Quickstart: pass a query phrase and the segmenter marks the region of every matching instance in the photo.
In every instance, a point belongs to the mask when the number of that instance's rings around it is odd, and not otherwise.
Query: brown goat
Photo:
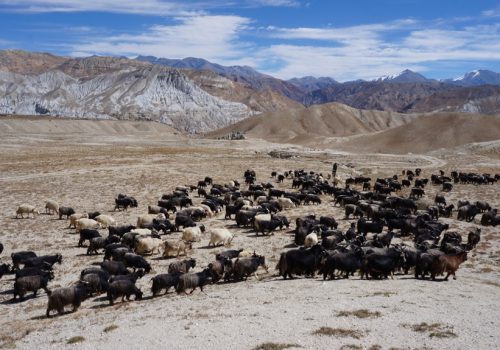
[[[453,275],[453,279],[457,279],[455,274],[460,264],[467,260],[467,252],[463,252],[455,255],[443,255],[436,259],[432,265],[431,270],[431,277],[433,281],[436,275],[446,272],[447,274],[444,280],[448,280],[449,275]]]

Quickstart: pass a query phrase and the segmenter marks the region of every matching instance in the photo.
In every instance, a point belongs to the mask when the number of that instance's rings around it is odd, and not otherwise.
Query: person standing
[[[333,165],[332,170],[332,176],[335,177],[336,175],[337,169],[337,165],[336,161]]]

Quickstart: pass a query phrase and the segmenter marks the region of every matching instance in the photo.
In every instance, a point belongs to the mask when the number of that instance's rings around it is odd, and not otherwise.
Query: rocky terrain
[[[295,78],[286,81],[258,72],[251,68],[237,66],[227,67],[196,58],[188,58],[180,60],[146,57],[131,59],[120,57],[101,57],[95,56],[80,58],[59,57],[49,54],[10,50],[0,51],[0,114],[64,116],[72,118],[150,120],[160,121],[184,132],[193,133],[212,131],[229,125],[248,117],[264,113],[292,114],[306,106],[327,104],[333,102],[341,103],[357,109],[403,113],[454,112],[497,114],[500,109],[498,74],[490,71],[475,71],[453,80],[435,81],[407,69],[398,75],[383,77],[373,81],[356,81],[340,83],[329,77],[318,78],[312,77]]]
[[[226,101],[211,95],[200,88],[179,71],[165,67],[149,65],[138,69],[128,66],[124,69],[115,68],[110,73],[106,68],[102,68],[105,74],[83,64],[76,67],[72,65],[65,65],[66,70],[76,73],[76,77],[68,75],[61,70],[52,70],[36,75],[25,75],[9,72],[0,72],[0,113],[28,115],[43,114],[61,116],[73,118],[110,119],[156,120],[187,132],[195,132],[211,130],[233,123],[251,114],[250,108],[243,104]],[[92,78],[88,74],[88,69],[92,70]],[[80,73],[83,77],[79,78]]]
[[[274,268],[281,252],[292,248],[294,219],[308,214],[331,215],[338,219],[340,229],[345,230],[353,220],[344,220],[343,208],[334,207],[329,196],[322,195],[323,204],[297,207],[283,212],[292,222],[290,229],[278,231],[272,236],[258,236],[250,229],[237,227],[222,214],[203,220],[208,229],[226,227],[236,234],[230,248],[244,248],[265,255],[270,271],[258,270],[259,278],[251,277],[245,282],[211,285],[188,296],[174,294],[151,298],[149,275],[139,280],[138,285],[144,292],[143,300],[110,305],[102,294],[86,300],[77,312],[49,319],[44,318],[48,296],[43,292],[22,302],[12,302],[13,274],[0,278],[0,302],[1,314],[0,347],[22,349],[77,348],[81,349],[154,348],[168,344],[169,348],[270,349],[300,348],[336,349],[493,349],[499,342],[497,311],[500,305],[496,295],[500,286],[500,236],[497,228],[479,226],[478,218],[470,223],[445,218],[439,219],[463,235],[477,227],[482,227],[481,241],[457,272],[457,280],[438,282],[414,279],[412,275],[397,274],[389,280],[361,280],[357,274],[347,279],[324,281],[320,278],[298,278],[287,282],[277,276]],[[79,211],[97,210],[115,217],[119,224],[131,223],[164,193],[170,192],[178,185],[194,184],[208,175],[218,184],[241,178],[245,169],[255,169],[259,182],[271,182],[279,189],[290,190],[291,179],[280,184],[270,177],[271,172],[301,168],[329,174],[333,160],[339,163],[338,175],[342,178],[362,174],[375,178],[400,173],[402,169],[422,168],[425,178],[441,169],[447,173],[454,170],[500,173],[500,147],[497,141],[486,141],[416,154],[381,154],[369,149],[342,151],[335,147],[318,147],[268,142],[255,135],[241,141],[225,141],[202,138],[188,138],[168,126],[153,122],[68,120],[53,118],[22,118],[2,117],[0,121],[0,180],[3,190],[0,200],[0,240],[6,248],[0,257],[6,263],[13,251],[34,250],[40,254],[63,253],[63,263],[55,266],[55,279],[48,284],[51,289],[75,283],[82,269],[102,262],[102,255],[87,257],[85,248],[77,248],[78,238],[65,220],[42,214],[33,219],[15,219],[15,208],[22,202],[35,204],[42,212],[46,199],[54,199]],[[500,207],[497,185],[456,185],[445,197],[455,205],[459,199],[486,200],[494,207]],[[226,247],[207,248],[209,233],[194,248],[190,255],[197,259],[197,272]],[[119,192],[135,196],[139,202],[139,208],[113,212],[113,200]],[[412,121],[402,118],[398,127],[395,116],[391,129],[375,133],[380,138],[392,138],[390,131],[401,133],[403,128],[420,133]],[[366,134],[355,132],[343,141],[367,138],[366,145],[373,141],[369,136],[378,126],[370,126],[358,115],[358,121]],[[166,272],[168,265],[175,259],[147,256],[153,267],[153,274]],[[404,140],[403,145],[429,142],[440,135],[422,133],[419,140]],[[427,186],[424,201],[432,201],[440,186]],[[471,124],[463,126],[454,137],[464,138]],[[162,239],[177,240],[181,233],[175,233]],[[483,125],[491,125],[492,120],[480,120]],[[202,200],[192,193],[194,204]],[[276,158],[276,154],[286,154],[288,158]],[[449,121],[438,127],[453,126]]]

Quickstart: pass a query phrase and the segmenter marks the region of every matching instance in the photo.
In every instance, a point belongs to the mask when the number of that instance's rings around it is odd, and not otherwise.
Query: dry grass
[[[483,284],[489,285],[493,286],[498,287],[500,288],[500,283],[492,281],[482,281]]]
[[[340,347],[339,350],[362,350],[363,348],[362,346],[353,344],[348,344]]]
[[[428,335],[432,338],[453,338],[457,337],[457,333],[456,335],[454,332],[447,330],[443,331],[433,332]]]
[[[452,331],[453,327],[448,325],[445,325],[441,323],[433,323],[429,324],[425,322],[413,325],[405,324],[404,323],[403,327],[412,329],[414,332],[423,333],[429,333],[429,337],[434,338],[448,338],[457,337],[457,335]]]
[[[270,342],[266,342],[255,347],[251,350],[281,350],[291,348],[301,348],[301,346],[297,344],[276,343]]]
[[[82,342],[86,339],[82,336],[75,336],[70,338],[69,338],[67,342],[67,344],[73,344],[81,342]]]
[[[366,297],[375,296],[380,296],[389,297],[393,295],[397,295],[397,293],[395,292],[387,291],[385,292],[376,292],[372,294],[368,295],[366,295]]]
[[[490,267],[483,267],[479,270],[481,271],[479,272],[488,273],[495,271]]]
[[[412,325],[405,325],[405,327],[410,328],[414,331],[417,332],[423,333],[424,332],[429,332],[441,329],[444,325],[439,323],[435,323],[429,324],[423,321],[423,323]]]
[[[103,331],[107,333],[108,332],[110,332],[117,329],[118,328],[120,328],[117,325],[113,324],[111,325],[110,325],[106,327],[105,327]]]
[[[349,337],[357,339],[359,339],[364,336],[362,332],[354,330],[340,328],[322,327],[312,333],[315,335],[324,335],[340,337]]]
[[[376,318],[381,317],[381,313],[378,311],[370,311],[366,309],[358,309],[360,310],[348,311],[342,311],[337,313],[337,317],[346,317],[353,316],[359,318]]]

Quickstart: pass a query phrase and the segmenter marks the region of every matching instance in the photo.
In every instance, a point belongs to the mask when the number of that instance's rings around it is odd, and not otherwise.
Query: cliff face
[[[230,102],[209,94],[197,86],[182,73],[175,69],[152,65],[136,64],[126,65],[119,60],[108,64],[92,64],[73,60],[64,63],[62,67],[36,74],[22,74],[9,71],[0,72],[0,113],[9,114],[43,114],[82,118],[123,119],[139,119],[158,120],[185,132],[203,132],[231,124],[252,114],[250,109],[242,103]]]

